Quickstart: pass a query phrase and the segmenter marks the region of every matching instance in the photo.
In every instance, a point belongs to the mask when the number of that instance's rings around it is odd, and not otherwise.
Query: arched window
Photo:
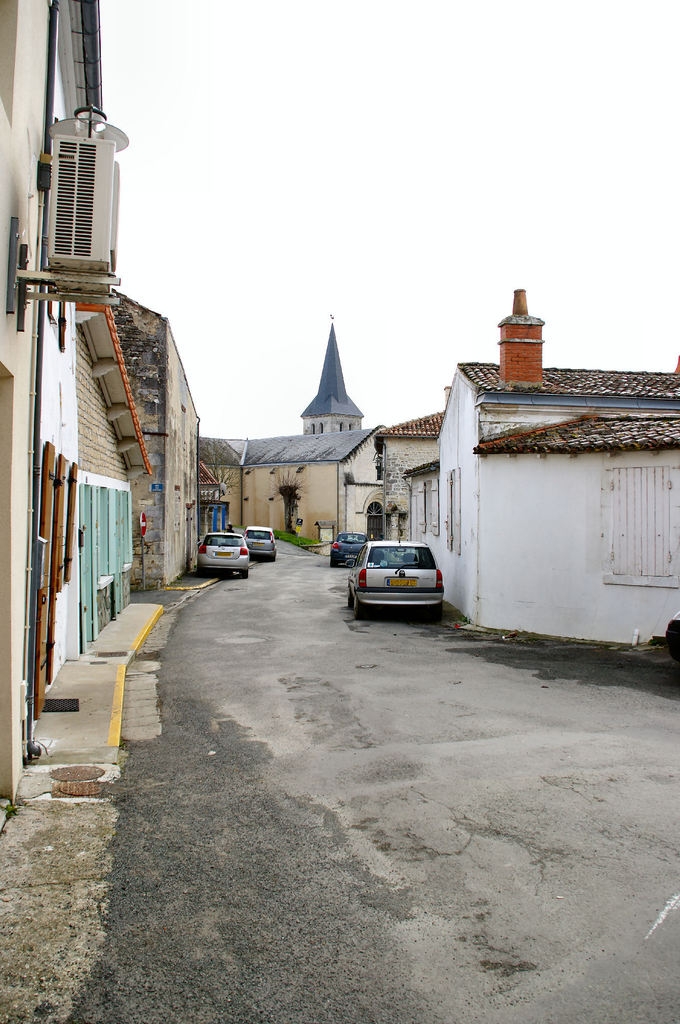
[[[374,501],[368,504],[367,513],[367,521],[366,532],[369,538],[374,539],[383,539],[383,509],[380,502]]]
[[[322,435],[324,431],[324,427],[323,423],[324,422],[320,423],[320,429],[319,431]]]
[[[316,428],[315,424],[312,423],[312,434],[315,434],[316,430]]]

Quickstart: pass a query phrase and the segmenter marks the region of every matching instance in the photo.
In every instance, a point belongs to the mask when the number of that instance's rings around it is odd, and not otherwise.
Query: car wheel
[[[432,622],[440,622],[442,619],[443,607],[441,603],[430,608],[429,613],[429,620]]]
[[[247,579],[249,575],[249,571],[247,568],[246,570],[242,570],[240,573],[241,578],[243,579]]]
[[[365,613],[363,608],[355,592],[354,596],[353,603],[354,616],[355,620],[360,620],[365,617]]]
[[[353,597],[352,592],[350,587],[348,585],[347,598],[347,607],[351,609],[352,607],[353,609]]]

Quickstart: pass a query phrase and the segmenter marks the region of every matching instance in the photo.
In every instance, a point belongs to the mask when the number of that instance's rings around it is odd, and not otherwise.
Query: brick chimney
[[[542,385],[542,329],[545,321],[528,315],[526,292],[523,288],[514,291],[513,313],[498,324],[501,331],[500,342],[500,368],[499,377],[502,384],[520,387],[533,387]]]

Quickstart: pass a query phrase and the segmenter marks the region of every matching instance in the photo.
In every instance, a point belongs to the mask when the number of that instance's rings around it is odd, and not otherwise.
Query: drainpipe
[[[200,417],[197,416],[196,433],[196,450],[197,496],[196,500],[197,516],[196,528],[197,540],[197,546],[201,538],[201,504],[200,481]]]
[[[41,749],[34,739],[37,640],[36,636],[37,602],[39,587],[40,556],[38,535],[39,527],[42,461],[41,438],[42,382],[45,322],[45,301],[37,301],[34,368],[35,378],[31,448],[32,452],[32,513],[30,558],[28,628],[26,659],[27,697],[27,710],[25,748],[25,757],[27,761],[40,756]],[[48,242],[50,171],[50,158],[52,151],[52,141],[49,130],[54,118],[59,0],[52,0],[49,11],[47,69],[45,96],[43,156],[38,166],[38,187],[42,200],[42,215],[41,236],[38,256],[40,268],[46,268]]]

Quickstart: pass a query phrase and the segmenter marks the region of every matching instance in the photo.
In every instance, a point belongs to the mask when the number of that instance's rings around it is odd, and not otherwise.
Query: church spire
[[[304,433],[323,433],[336,431],[361,429],[363,414],[351,400],[346,391],[336,338],[334,323],[332,322],[318,392],[314,399],[302,413]]]

